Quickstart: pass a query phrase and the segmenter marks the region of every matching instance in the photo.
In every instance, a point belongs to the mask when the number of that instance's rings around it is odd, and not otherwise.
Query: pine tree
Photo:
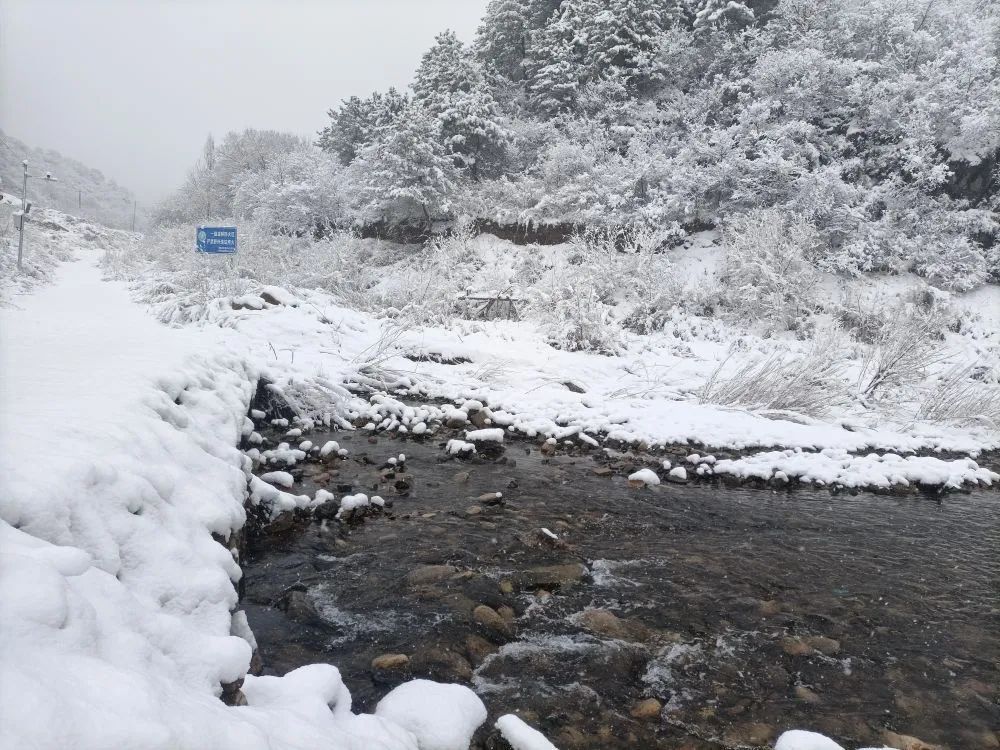
[[[355,159],[359,150],[371,140],[379,129],[393,120],[407,103],[407,97],[391,87],[384,95],[376,91],[367,100],[355,96],[343,101],[339,109],[327,111],[332,122],[320,132],[316,145],[326,151],[336,154],[342,164],[348,165]]]
[[[642,90],[656,77],[654,62],[657,36],[674,20],[678,9],[676,5],[645,0],[588,0],[581,7],[579,37],[585,46],[584,61],[590,80],[604,79],[620,82],[630,91]]]
[[[444,149],[441,138],[439,120],[419,104],[411,101],[393,122],[381,128],[377,138],[362,149],[353,165],[368,205],[388,216],[419,212],[430,228],[434,216],[448,210],[450,199],[455,190],[457,175],[453,159]]]
[[[477,56],[486,68],[512,81],[521,81],[524,77],[523,64],[528,52],[528,42],[531,31],[531,0],[490,0],[477,33],[475,48]]]
[[[458,166],[467,170],[472,179],[477,180],[482,172],[482,162],[492,157],[497,159],[507,141],[507,134],[500,124],[500,109],[488,86],[480,64],[451,30],[438,35],[434,46],[425,54],[417,71],[413,85],[415,100],[421,103],[428,112],[440,120],[442,141],[448,151],[454,155]]]
[[[754,20],[754,13],[745,3],[735,0],[700,0],[693,24],[695,29],[702,29],[714,26],[731,26],[737,28],[751,24]]]
[[[568,1],[561,9],[552,14],[545,26],[532,36],[526,87],[530,111],[544,117],[574,109],[584,72],[578,34],[576,4]]]

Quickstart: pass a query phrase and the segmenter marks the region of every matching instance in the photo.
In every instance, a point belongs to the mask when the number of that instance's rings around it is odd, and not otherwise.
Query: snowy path
[[[125,421],[135,402],[160,374],[179,370],[185,358],[197,351],[207,351],[214,345],[209,330],[171,329],[159,324],[131,299],[124,283],[102,281],[98,255],[87,253],[77,262],[61,264],[51,285],[15,299],[15,307],[0,309],[0,361],[3,375],[0,384],[0,411],[6,428],[0,431],[0,460],[11,467],[24,466],[38,457],[39,447],[50,444],[56,427],[61,440],[74,439],[73,456],[97,448],[88,438],[115,429]],[[67,458],[67,451],[59,449],[45,459],[47,467],[53,459]]]

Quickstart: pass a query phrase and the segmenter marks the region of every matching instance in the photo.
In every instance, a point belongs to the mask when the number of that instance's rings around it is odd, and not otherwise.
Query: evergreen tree
[[[528,43],[531,30],[531,0],[491,0],[486,9],[484,17],[478,29],[475,47],[476,54],[486,68],[512,81],[521,81],[524,77],[523,64],[528,52]]]
[[[472,54],[450,30],[438,35],[434,46],[424,55],[413,84],[415,99],[440,121],[442,141],[448,151],[454,155],[458,166],[467,169],[472,179],[478,180],[482,170],[483,160],[498,159],[507,140],[507,134],[500,124],[499,106],[491,93],[480,65]]]
[[[682,18],[682,7],[672,2],[650,2],[646,0],[587,0],[580,8],[579,38],[585,46],[584,63],[591,80],[604,79],[619,82],[630,91],[643,91],[657,78],[655,62],[656,40],[663,30]]]
[[[527,81],[526,85],[530,110],[534,113],[546,117],[561,112],[573,110],[584,73],[581,51],[577,42],[575,7],[572,3],[566,3],[564,9],[553,14],[543,28],[535,33],[532,38]]]
[[[394,121],[380,129],[377,138],[362,149],[353,165],[368,207],[378,211],[387,217],[419,213],[430,227],[435,216],[447,211],[456,186],[457,174],[453,159],[442,146],[439,120],[418,103],[411,102],[402,110]]]
[[[731,26],[737,28],[751,24],[754,20],[754,13],[745,3],[737,0],[700,0],[693,24],[696,29],[701,29],[713,26]]]
[[[358,151],[371,140],[379,129],[393,120],[407,103],[407,97],[391,87],[384,95],[376,91],[367,100],[355,96],[343,101],[339,109],[327,111],[332,122],[320,132],[316,144],[325,151],[336,154],[342,164],[348,165],[356,158]]]

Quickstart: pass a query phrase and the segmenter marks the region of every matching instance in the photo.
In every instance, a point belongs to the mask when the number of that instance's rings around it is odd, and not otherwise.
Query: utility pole
[[[17,263],[19,273],[22,269],[23,245],[25,230],[26,209],[27,207],[26,197],[28,173],[28,160],[22,160],[23,170],[23,176],[22,197],[18,247],[18,258]]]
[[[137,201],[133,200],[132,216],[131,227],[131,231],[134,232],[135,228],[136,207]]]
[[[17,263],[19,272],[22,271],[23,249],[24,238],[28,219],[27,215],[30,209],[30,205],[27,200],[26,196],[27,192],[27,182],[29,177],[27,160],[22,160],[23,170],[22,201],[19,218],[17,216],[19,233],[18,248],[18,258]],[[43,179],[47,181],[59,181],[47,171]]]

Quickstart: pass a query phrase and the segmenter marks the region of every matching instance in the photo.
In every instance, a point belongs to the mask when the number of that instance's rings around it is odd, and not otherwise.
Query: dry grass
[[[825,334],[814,340],[812,347],[805,353],[787,358],[779,354],[744,361],[728,378],[721,376],[735,353],[732,349],[713,372],[706,383],[698,392],[699,400],[704,403],[726,406],[737,406],[753,411],[784,412],[818,418],[825,416],[848,400],[847,382],[844,376],[846,364],[840,355],[840,343],[837,336]]]
[[[994,430],[1000,430],[1000,386],[991,386],[974,380],[973,375],[977,369],[977,365],[956,365],[943,374],[934,388],[928,392],[922,400],[915,416],[918,420],[952,424],[963,426],[974,424],[984,425]]]

